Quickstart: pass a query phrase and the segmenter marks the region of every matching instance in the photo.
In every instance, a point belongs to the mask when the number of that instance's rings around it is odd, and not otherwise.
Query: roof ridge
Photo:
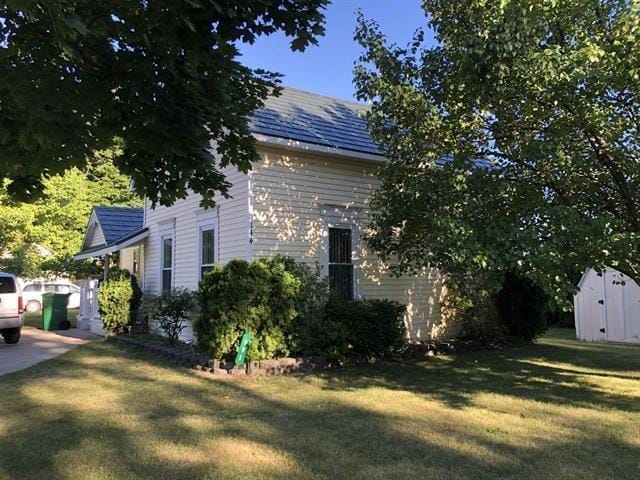
[[[94,205],[93,209],[94,208],[111,209],[118,209],[137,210],[143,210],[144,207],[129,207],[125,206],[109,205]]]
[[[352,105],[359,108],[365,109],[369,109],[369,105],[355,101],[327,95],[313,92],[294,87],[286,86],[282,86],[282,90],[287,90],[294,91],[306,94],[314,97],[318,97],[328,99],[335,101]],[[278,98],[277,96],[273,98]]]

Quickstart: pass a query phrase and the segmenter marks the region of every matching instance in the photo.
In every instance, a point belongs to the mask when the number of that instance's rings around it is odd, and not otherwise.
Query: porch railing
[[[104,335],[103,326],[100,316],[98,299],[99,289],[99,282],[95,279],[86,279],[81,282],[80,289],[80,307],[77,319],[77,325],[79,329],[89,330],[94,334]]]

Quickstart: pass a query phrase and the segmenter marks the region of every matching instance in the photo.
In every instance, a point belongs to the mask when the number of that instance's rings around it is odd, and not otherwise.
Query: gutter
[[[256,133],[252,134],[258,145],[277,147],[286,150],[308,152],[326,156],[365,161],[380,164],[389,162],[383,155],[379,155],[333,147],[279,137],[272,136]]]
[[[118,240],[112,244],[85,251],[82,251],[73,256],[75,261],[98,257],[103,255],[112,253],[137,243],[149,236],[149,232],[146,228],[143,230],[126,236]]]

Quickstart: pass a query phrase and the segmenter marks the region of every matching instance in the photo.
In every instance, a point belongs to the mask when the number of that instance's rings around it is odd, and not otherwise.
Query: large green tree
[[[390,45],[376,23],[360,18],[355,37],[365,49],[354,74],[359,97],[372,103],[368,119],[374,136],[391,162],[381,170],[382,186],[372,203],[376,211],[370,243],[386,257],[398,256],[401,271],[433,264],[451,275],[490,276],[498,286],[504,273],[511,270],[533,279],[560,300],[566,298],[576,281],[575,274],[589,266],[613,265],[638,279],[640,270],[640,3],[636,0],[472,0],[464,2],[426,0],[422,3],[437,41],[426,45],[422,30],[406,48]]]
[[[215,192],[227,194],[229,185],[220,168],[231,163],[245,172],[257,157],[247,120],[279,82],[277,74],[247,68],[238,61],[238,42],[253,42],[258,36],[281,32],[290,37],[292,50],[302,50],[323,34],[323,9],[328,0],[55,0],[9,0],[0,5],[0,178],[9,178],[8,192],[15,196],[33,196],[43,188],[42,178],[76,167],[82,169],[91,152],[109,147],[114,137],[123,139],[123,154],[114,160],[119,169],[134,180],[137,192],[165,205],[185,196],[189,187],[203,195],[205,205],[212,205]],[[211,150],[212,141],[223,160],[217,163]]]
[[[44,181],[44,196],[34,201],[27,202],[17,201],[8,194],[6,185],[0,187],[0,267],[28,278],[36,277],[48,273],[71,273],[84,266],[71,261],[72,255],[80,250],[88,218],[94,205],[141,206],[142,200],[129,189],[129,179],[114,166],[113,161],[121,152],[110,150],[97,153],[89,159],[83,170],[73,168],[60,175],[54,175]]]

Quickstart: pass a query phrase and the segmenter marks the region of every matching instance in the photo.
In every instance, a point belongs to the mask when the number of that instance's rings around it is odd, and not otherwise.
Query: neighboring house
[[[232,185],[229,198],[216,198],[217,206],[207,211],[200,207],[200,195],[193,194],[169,207],[151,207],[151,202],[146,199],[143,210],[97,207],[93,212],[79,259],[120,252],[120,266],[136,273],[145,294],[155,294],[172,287],[184,287],[195,290],[202,275],[213,263],[225,263],[236,258],[249,260],[280,254],[311,264],[318,262],[330,277],[338,294],[345,298],[386,298],[396,300],[407,306],[406,322],[411,338],[418,339],[436,336],[438,332],[441,279],[435,270],[427,270],[416,276],[393,277],[386,266],[365,248],[362,237],[369,221],[369,200],[379,183],[375,171],[385,160],[369,137],[366,122],[359,117],[366,107],[359,104],[286,88],[278,98],[269,98],[265,106],[254,114],[251,124],[260,158],[247,175],[228,167],[224,171]]]

